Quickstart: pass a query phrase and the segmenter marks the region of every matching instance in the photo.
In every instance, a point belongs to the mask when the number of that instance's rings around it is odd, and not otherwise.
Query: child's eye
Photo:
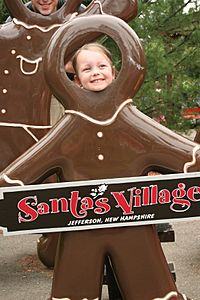
[[[103,68],[108,67],[104,64],[102,64],[98,67]]]
[[[84,67],[86,68],[82,69],[82,72],[85,72],[90,71],[90,67]]]

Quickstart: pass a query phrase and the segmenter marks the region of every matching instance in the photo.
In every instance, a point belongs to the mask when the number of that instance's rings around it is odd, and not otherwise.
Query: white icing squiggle
[[[52,300],[72,300],[69,298],[58,298],[52,297]],[[81,300],[88,300],[88,298],[84,298]],[[94,298],[96,299],[92,299],[95,300],[99,300],[99,298]]]
[[[161,298],[155,298],[152,300],[170,300],[171,297],[178,296],[178,293],[173,291],[171,292],[169,292],[165,297]]]
[[[199,149],[200,151],[200,146],[198,145],[197,145],[193,148],[192,157],[192,161],[190,162],[185,163],[184,165],[183,172],[186,173],[187,173],[189,167],[193,166],[194,164],[195,166],[196,160],[196,153]]]
[[[22,128],[37,142],[38,142],[38,138],[29,130],[29,128],[36,129],[49,129],[53,127],[50,125],[44,126],[36,125],[32,125],[13,123],[0,122],[0,126],[11,127],[13,127],[18,128],[16,127]]]
[[[106,14],[103,12],[102,3],[100,1],[96,0],[94,2],[94,4],[99,4],[99,6],[101,14]]]
[[[26,127],[36,129],[45,129],[52,128],[52,125],[30,125],[26,124],[14,123],[10,123],[0,122],[0,126],[15,127],[24,127],[22,128]]]
[[[24,28],[29,29],[33,29],[35,28],[41,31],[42,32],[46,32],[50,31],[55,28],[61,27],[64,24],[65,24],[70,21],[78,15],[78,13],[76,12],[72,14],[70,18],[67,22],[60,24],[54,24],[48,27],[44,27],[36,25],[29,25],[23,22],[18,20],[19,19],[13,18],[13,20],[14,24],[23,26]]]
[[[22,56],[23,55],[19,55],[15,58],[19,58],[20,60],[20,68],[22,73],[26,75],[31,75],[36,73],[38,69],[39,65],[39,63],[42,61],[42,57],[37,58],[39,59],[34,60],[30,60]],[[34,70],[30,72],[26,72],[23,68],[23,63],[24,61],[31,64],[36,64],[36,65]]]
[[[54,24],[47,28],[36,25],[27,25],[27,24],[23,22],[18,20],[19,19],[13,18],[13,22],[17,25],[20,25],[27,29],[33,29],[35,28],[43,32],[47,32],[50,31],[55,28],[60,27],[64,24]]]
[[[70,298],[58,298],[52,297],[52,300],[70,300]]]
[[[2,176],[5,181],[10,184],[17,184],[21,186],[24,186],[24,183],[20,180],[13,180],[9,178],[6,174],[3,174]]]
[[[128,99],[122,103],[114,114],[111,118],[104,121],[100,121],[89,116],[81,112],[80,112],[73,110],[65,110],[65,113],[68,114],[72,114],[77,115],[83,118],[84,119],[88,120],[90,122],[101,126],[105,126],[109,125],[113,123],[117,117],[119,113],[127,104],[132,102],[132,99]]]
[[[173,291],[169,293],[163,298],[155,298],[152,300],[170,300],[172,296],[173,298],[174,296],[177,297],[178,295],[178,293]],[[184,300],[187,300],[187,298],[185,294],[182,294]],[[193,300],[192,298],[191,300]]]

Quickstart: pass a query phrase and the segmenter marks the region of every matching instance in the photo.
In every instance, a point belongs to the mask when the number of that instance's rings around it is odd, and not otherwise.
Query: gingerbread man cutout
[[[1,185],[5,184],[5,179],[16,184],[16,180],[26,183],[40,182],[51,173],[57,173],[62,181],[85,180],[120,177],[138,176],[146,174],[150,170],[157,170],[161,172],[182,172],[185,164],[192,159],[192,153],[197,144],[178,135],[144,115],[133,106],[131,100],[143,82],[145,70],[145,64],[143,50],[138,38],[132,29],[124,22],[118,18],[105,15],[82,17],[75,19],[57,31],[50,43],[45,60],[46,79],[52,90],[66,108],[66,114],[58,123],[45,137],[1,173]],[[57,252],[52,291],[52,299],[100,299],[103,267],[106,256],[110,258],[123,298],[127,300],[150,300],[158,298],[174,300],[188,299],[179,294],[171,275],[156,232],[153,225],[118,228],[89,230],[61,233]],[[93,32],[100,32],[111,36],[116,42],[122,54],[122,68],[116,80],[105,90],[97,93],[80,89],[66,77],[63,64],[64,57],[70,57],[68,51],[75,50],[81,46]],[[191,170],[200,170],[200,154],[196,153],[197,162]]]
[[[43,58],[48,43],[52,35],[65,23],[77,15],[76,10],[81,2],[80,0],[67,0],[61,9],[49,16],[43,16],[28,10],[21,0],[4,0],[7,7],[13,17],[13,21],[0,26],[0,60],[1,70],[0,93],[0,137],[1,141],[0,148],[1,157],[0,164],[0,170],[2,170],[46,134],[50,127],[50,109],[51,93],[44,77]],[[100,1],[93,1],[82,14],[85,15],[96,14],[100,14],[102,9],[107,13],[117,15],[127,20],[136,15],[137,7],[135,0],[114,1],[108,0],[102,0]]]
[[[61,9],[49,16],[44,16],[32,12],[25,7],[21,0],[5,0],[5,4],[13,17],[13,22],[8,23],[0,26],[0,41],[1,53],[0,57],[1,69],[0,98],[0,136],[1,140],[0,151],[1,155],[0,166],[0,170],[2,170],[46,134],[51,127],[50,122],[50,111],[51,93],[44,77],[43,58],[49,40],[56,30],[76,16],[76,10],[81,1],[79,0],[67,0]],[[137,14],[137,1],[133,0],[114,1],[108,0],[103,0],[99,1],[93,1],[81,15],[86,15],[108,13],[116,15],[128,21]],[[46,266],[51,267],[54,262],[55,250],[57,242],[57,235],[52,235],[48,234],[42,236],[38,243],[38,254],[40,259]]]

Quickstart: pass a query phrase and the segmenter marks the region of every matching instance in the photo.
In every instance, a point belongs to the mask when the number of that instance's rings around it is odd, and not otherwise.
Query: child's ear
[[[74,77],[74,81],[78,86],[82,87],[81,83],[79,79],[79,76],[78,78],[76,74]]]

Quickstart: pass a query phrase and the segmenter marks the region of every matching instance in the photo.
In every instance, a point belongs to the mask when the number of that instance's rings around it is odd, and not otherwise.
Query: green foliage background
[[[3,23],[6,19],[8,17],[8,13],[3,2],[3,0],[0,0],[0,23]]]
[[[138,17],[130,22],[129,24],[140,38],[145,51],[147,67],[147,72],[145,81],[140,90],[134,99],[134,104],[141,110],[150,116],[157,118],[161,116],[165,116],[165,120],[164,125],[172,129],[184,131],[192,127],[191,121],[183,119],[182,113],[184,108],[198,106],[197,102],[200,101],[200,5],[200,1],[196,0],[192,1],[176,0],[144,0],[139,2],[139,10]],[[120,64],[115,44],[109,39],[104,43],[109,46],[116,60]],[[194,3],[195,7],[190,9],[189,13],[185,13],[186,3]]]
[[[191,122],[183,119],[182,114],[183,107],[196,107],[198,101],[200,102],[200,22],[200,0],[139,0],[139,8],[138,17],[130,22],[129,24],[141,39],[145,51],[147,66],[147,72],[144,84],[133,100],[134,105],[150,116],[155,118],[164,115],[166,120],[164,124],[168,127],[175,130],[186,130],[191,127]],[[102,37],[101,42],[107,46],[113,54],[114,62],[119,71],[121,64],[119,50],[115,43],[108,37]],[[0,0],[0,23],[4,22],[8,15],[3,0]],[[185,9],[186,5],[192,3],[195,5],[186,14]],[[91,0],[81,1],[86,5],[90,4]],[[129,78],[126,80],[133,80]]]
[[[0,23],[4,23],[4,22],[7,18],[9,15],[9,14],[4,4],[4,0],[0,0]],[[22,0],[23,3],[29,2],[29,0]],[[16,0],[12,0],[14,1]]]

